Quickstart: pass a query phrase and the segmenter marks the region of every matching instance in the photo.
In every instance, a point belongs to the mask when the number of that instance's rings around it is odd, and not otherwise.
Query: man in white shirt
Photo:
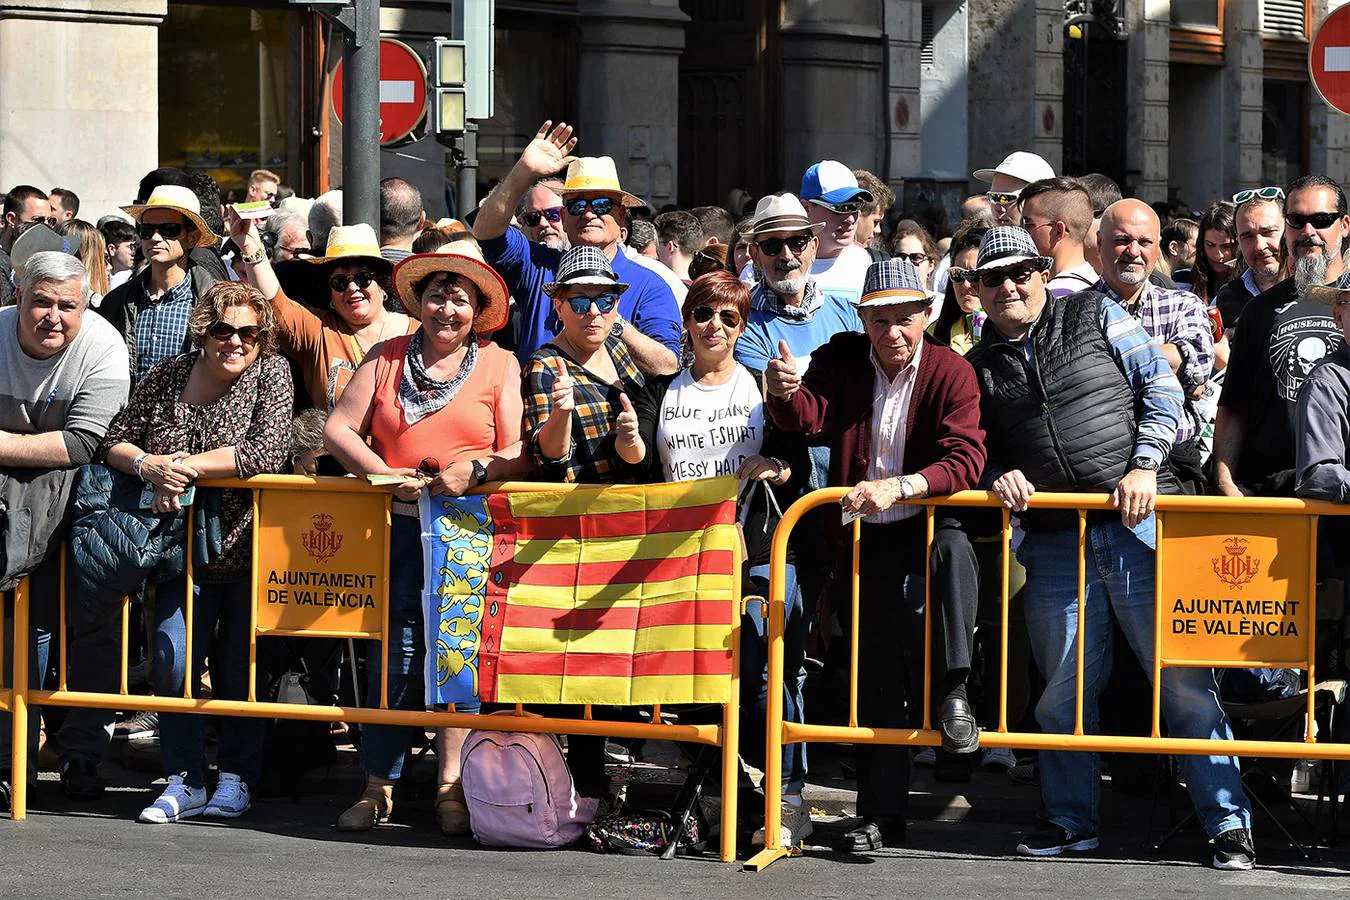
[[[868,268],[872,261],[870,255],[854,241],[861,210],[875,201],[874,195],[860,186],[851,169],[836,160],[824,160],[809,167],[803,175],[800,195],[812,222],[824,226],[820,232],[816,258],[810,273],[818,288],[826,293],[845,299],[854,304],[860,299]]]
[[[1056,177],[1035,182],[1025,187],[1020,194],[1021,219],[1018,223],[1028,231],[1039,254],[1055,260],[1047,275],[1046,292],[1056,297],[1066,296],[1093,286],[1098,280],[1097,272],[1085,259],[1084,242],[1094,220],[1091,195],[1075,179]]]

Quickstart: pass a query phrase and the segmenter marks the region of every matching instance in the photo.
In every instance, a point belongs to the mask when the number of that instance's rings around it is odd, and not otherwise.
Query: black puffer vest
[[[1047,297],[1046,305],[1030,334],[1035,366],[1029,364],[1020,347],[1002,339],[992,328],[966,358],[976,370],[982,394],[981,411],[991,463],[1004,470],[1020,469],[1030,482],[1041,490],[1098,493],[1111,493],[1127,471],[1135,443],[1139,409],[1133,390],[1099,327],[1105,295],[1086,290],[1062,299]],[[1023,518],[1028,527],[1055,528],[1073,524],[1073,513],[1044,513]],[[1175,493],[1178,488],[1169,472],[1159,471],[1159,493]]]

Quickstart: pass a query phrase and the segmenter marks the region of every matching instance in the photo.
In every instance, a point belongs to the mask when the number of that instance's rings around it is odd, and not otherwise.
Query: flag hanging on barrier
[[[483,702],[624,705],[731,702],[733,600],[739,541],[736,525],[736,479],[720,478],[686,482],[450,497],[423,497],[420,507],[423,537],[427,703]]]

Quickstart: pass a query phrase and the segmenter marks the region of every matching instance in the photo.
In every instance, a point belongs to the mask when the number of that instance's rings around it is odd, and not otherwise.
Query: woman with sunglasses
[[[891,241],[892,256],[908,259],[917,271],[925,288],[933,299],[936,308],[930,308],[930,317],[939,315],[943,305],[943,298],[933,294],[933,275],[936,264],[941,255],[933,238],[924,227],[914,220],[908,219],[900,221],[897,225]]]
[[[692,284],[682,310],[688,345],[692,348],[693,365],[674,376],[654,377],[636,400],[634,411],[619,416],[616,446],[621,457],[631,465],[647,467],[650,481],[678,481],[732,474],[741,480],[740,517],[745,537],[750,580],[745,594],[767,596],[772,535],[783,510],[800,494],[808,469],[804,438],[777,430],[765,415],[763,377],[735,361],[734,346],[744,330],[750,306],[750,288],[727,270],[701,275]],[[803,722],[804,657],[807,629],[792,551],[788,552],[786,595],[789,611],[784,670],[794,675],[784,692],[784,715],[789,721]],[[759,601],[752,601],[744,618],[742,653],[742,706],[764,715],[767,703],[767,649]],[[809,833],[809,817],[800,806],[806,768],[804,745],[795,743],[784,748],[784,812],[791,843]],[[742,748],[758,766],[763,760],[753,758],[752,741]]]
[[[980,242],[989,229],[987,225],[976,221],[961,226],[953,236],[948,255],[950,262],[946,290],[939,314],[928,332],[962,355],[966,354],[980,337],[985,316],[980,303],[977,281],[973,275]]]
[[[299,366],[307,394],[314,409],[331,410],[359,366],[376,344],[414,332],[417,321],[390,308],[392,262],[382,259],[374,231],[369,225],[335,226],[329,234],[324,256],[281,263],[274,271],[254,219],[241,219],[232,206],[228,211],[230,237],[241,250],[248,279],[272,303],[278,322],[278,340],[281,351]],[[315,309],[294,301],[283,289],[277,271],[284,268],[284,274],[296,276],[296,283],[307,285],[303,299]]]
[[[159,363],[135,388],[127,405],[112,421],[100,449],[110,467],[145,481],[145,505],[153,512],[170,516],[207,498],[194,495],[193,483],[200,478],[240,478],[287,471],[294,390],[288,364],[275,354],[276,322],[272,308],[257,290],[238,282],[219,282],[192,309],[186,329],[194,350]],[[183,696],[185,677],[196,690],[207,655],[214,699],[247,699],[251,594],[252,498],[248,490],[224,490],[219,497],[220,553],[194,567],[193,658],[190,673],[186,653],[186,578],[182,575],[157,584],[153,609],[152,674],[156,695]],[[260,776],[264,721],[256,718],[217,718],[219,782],[209,796],[202,715],[160,713],[161,760],[169,783],[161,796],[139,815],[142,822],[161,824],[199,815],[234,819],[250,807],[250,791]]]
[[[390,535],[390,631],[386,641],[389,707],[397,709],[423,709],[425,642],[421,530],[417,502],[422,493],[460,495],[490,480],[501,481],[528,470],[521,446],[520,372],[514,354],[482,339],[507,321],[508,300],[505,283],[482,259],[474,242],[460,241],[443,254],[418,254],[402,260],[393,272],[397,295],[421,327],[411,335],[393,337],[373,349],[339,400],[324,428],[326,446],[348,471],[359,476],[375,474],[406,476],[392,488],[395,498]],[[359,801],[338,817],[339,830],[365,831],[390,816],[394,782],[400,777],[405,755],[423,729],[369,724],[363,728],[362,761],[368,780]],[[443,833],[466,834],[470,824],[459,777],[459,755],[466,731],[446,728],[438,735],[439,785],[435,810]],[[380,697],[381,665],[373,658],[368,668],[370,699]],[[478,711],[461,704],[459,712]]]

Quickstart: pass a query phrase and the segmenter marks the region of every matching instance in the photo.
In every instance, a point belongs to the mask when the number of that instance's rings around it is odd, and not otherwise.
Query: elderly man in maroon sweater
[[[959,355],[926,334],[928,298],[917,272],[907,259],[893,259],[871,265],[858,308],[866,333],[840,333],[814,352],[805,376],[799,376],[785,345],[765,371],[771,417],[781,428],[827,439],[831,447],[830,484],[854,486],[842,503],[846,514],[862,515],[859,688],[861,724],[872,727],[907,727],[920,724],[922,694],[925,522],[922,507],[899,502],[971,488],[979,481],[986,456],[980,424],[980,394],[973,368]],[[937,515],[931,568],[933,611],[941,645],[938,670],[939,722],[944,750],[969,753],[978,748],[978,733],[965,690],[977,601],[978,566],[970,542],[954,517]],[[905,838],[910,759],[908,747],[858,746],[858,825],[841,837],[835,848],[855,852],[901,843]]]

